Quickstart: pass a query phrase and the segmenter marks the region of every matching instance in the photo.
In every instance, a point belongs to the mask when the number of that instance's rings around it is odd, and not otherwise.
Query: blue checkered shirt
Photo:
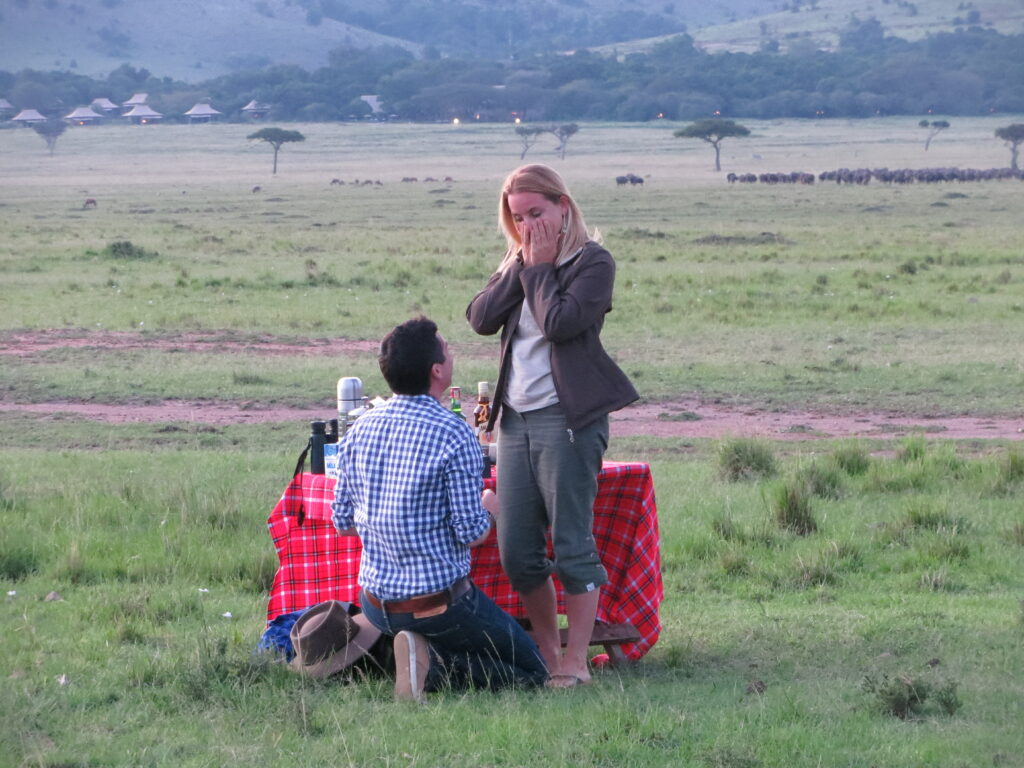
[[[355,527],[363,545],[358,584],[383,600],[401,599],[442,590],[470,572],[470,544],[487,532],[491,519],[481,503],[482,481],[482,454],[471,426],[428,395],[395,395],[385,404],[361,416],[342,438],[332,520],[338,530]]]

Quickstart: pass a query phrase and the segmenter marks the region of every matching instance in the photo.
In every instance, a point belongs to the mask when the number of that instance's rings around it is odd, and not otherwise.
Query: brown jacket
[[[599,337],[605,314],[611,310],[615,265],[609,251],[589,240],[576,258],[557,268],[550,263],[527,267],[517,261],[506,271],[493,274],[484,288],[471,301],[466,312],[470,326],[480,335],[492,335],[501,330],[501,354],[499,371],[488,428],[493,429],[501,408],[511,359],[511,341],[520,317],[520,308],[527,294],[543,335],[551,344],[551,364],[554,387],[570,428],[577,429],[638,399],[638,394],[626,376],[605,352]]]

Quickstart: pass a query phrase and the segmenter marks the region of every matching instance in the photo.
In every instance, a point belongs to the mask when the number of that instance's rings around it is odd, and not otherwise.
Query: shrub
[[[908,719],[925,713],[927,701],[932,698],[947,715],[952,716],[961,708],[962,704],[957,694],[958,683],[950,679],[939,684],[901,674],[891,678],[883,674],[880,680],[869,675],[864,678],[861,689],[873,695],[881,712],[903,719]]]
[[[128,260],[144,260],[153,258],[159,254],[155,252],[148,251],[142,247],[136,246],[130,241],[116,241],[108,244],[102,253],[109,258]]]
[[[790,481],[780,484],[774,490],[769,503],[776,522],[779,527],[791,532],[801,535],[806,535],[817,531],[817,524],[813,515],[810,496],[802,483]]]
[[[727,440],[719,446],[718,454],[719,475],[730,481],[738,481],[771,476],[776,473],[776,460],[770,444],[764,441],[746,438]]]
[[[923,711],[925,702],[931,692],[928,683],[902,674],[892,678],[884,674],[879,681],[867,675],[862,683],[862,689],[875,696],[878,705],[882,712],[903,719],[918,715]]]

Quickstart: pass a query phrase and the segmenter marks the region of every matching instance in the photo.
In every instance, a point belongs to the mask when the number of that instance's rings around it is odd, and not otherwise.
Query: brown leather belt
[[[410,613],[414,614],[428,612],[440,613],[455,601],[469,591],[471,584],[469,577],[463,577],[444,590],[399,600],[381,600],[368,590],[362,590],[370,603],[387,614],[402,613]]]

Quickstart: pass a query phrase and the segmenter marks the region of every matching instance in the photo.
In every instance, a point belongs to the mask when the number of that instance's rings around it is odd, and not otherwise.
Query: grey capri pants
[[[598,588],[607,582],[607,573],[599,558],[593,536],[593,506],[597,492],[597,478],[609,437],[608,416],[603,416],[580,430],[569,430],[560,404],[521,414],[504,404],[501,412],[497,467],[497,491],[501,507],[496,524],[501,562],[513,588],[522,593],[528,593],[541,586],[553,571],[569,594],[582,594]],[[554,562],[547,557],[546,531],[551,526]]]

